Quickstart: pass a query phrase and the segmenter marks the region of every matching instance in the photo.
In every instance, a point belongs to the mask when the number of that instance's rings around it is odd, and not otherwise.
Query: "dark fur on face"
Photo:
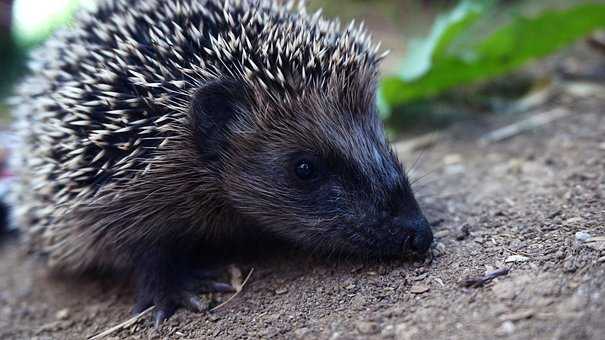
[[[374,104],[374,79],[371,74],[362,73],[346,87],[328,87],[323,89],[307,89],[306,95],[285,103],[277,103],[261,90],[253,90],[236,81],[227,81],[215,83],[197,93],[193,103],[207,100],[205,107],[216,108],[220,121],[212,125],[220,130],[206,145],[201,154],[216,154],[215,166],[220,175],[221,191],[225,199],[238,213],[254,221],[264,229],[309,248],[330,252],[369,255],[400,255],[407,251],[425,252],[432,241],[430,228],[417,203],[402,166],[388,144]],[[213,105],[219,96],[232,107]],[[193,118],[200,114],[193,104]],[[204,117],[204,121],[216,121],[211,117]],[[220,139],[223,143],[215,144]]]

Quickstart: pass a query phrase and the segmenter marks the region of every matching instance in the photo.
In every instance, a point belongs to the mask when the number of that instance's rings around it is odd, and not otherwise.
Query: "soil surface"
[[[110,335],[107,339],[241,339],[248,338],[349,339],[605,339],[605,156],[605,87],[577,82],[554,86],[547,100],[536,106],[537,95],[525,100],[535,108],[526,113],[492,115],[461,123],[437,134],[396,144],[401,158],[408,167],[425,212],[434,225],[435,243],[427,258],[380,261],[357,261],[341,259],[322,259],[285,246],[270,252],[260,252],[235,262],[244,274],[254,267],[252,276],[238,296],[216,311],[199,314],[180,311],[158,330],[153,329],[150,314]],[[5,237],[0,242],[0,339],[86,339],[128,320],[134,297],[130,285],[108,278],[81,278],[59,277],[49,274],[40,259],[23,255],[16,237]],[[520,122],[529,117],[557,117],[554,121],[516,134],[509,138],[485,144],[485,137],[499,128]],[[398,30],[381,23],[378,28],[388,47],[398,51],[387,62],[387,69],[396,67],[401,47]],[[595,60],[602,66],[602,58],[594,55],[562,65],[575,72]],[[471,279],[495,272],[505,273],[483,284],[469,287]],[[211,306],[225,301],[230,295],[208,296]]]
[[[603,92],[579,91],[577,85],[574,91],[561,93],[556,100],[524,114],[492,116],[456,125],[429,141],[397,144],[401,157],[410,166],[422,155],[411,171],[414,178],[422,178],[416,185],[426,213],[434,223],[436,241],[430,255],[425,259],[372,262],[317,259],[301,251],[283,250],[237,263],[244,273],[253,266],[255,271],[241,293],[221,309],[211,313],[196,314],[180,311],[159,330],[153,330],[150,315],[111,335],[110,339],[296,338],[345,339],[434,339],[605,339],[605,121]],[[5,239],[0,246],[0,339],[83,339],[101,332],[130,318],[132,293],[126,284],[117,284],[109,279],[73,279],[49,276],[41,262],[30,256],[21,256],[14,238]],[[498,142],[481,143],[481,138],[491,131],[540,113],[560,117],[554,121]],[[464,280],[507,268],[509,272],[479,287],[464,287]],[[213,296],[213,301],[224,301],[229,295]]]

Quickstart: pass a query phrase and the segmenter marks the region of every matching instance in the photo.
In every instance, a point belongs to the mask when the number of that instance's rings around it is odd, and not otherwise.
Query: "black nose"
[[[413,251],[421,254],[426,252],[430,247],[433,241],[433,235],[431,230],[430,225],[427,220],[423,217],[419,217],[412,222],[410,226],[413,231],[413,239],[411,243],[411,247]]]

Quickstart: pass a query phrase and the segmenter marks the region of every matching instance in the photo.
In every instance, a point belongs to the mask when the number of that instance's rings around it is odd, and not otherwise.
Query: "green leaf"
[[[484,39],[473,44],[462,53],[453,54],[448,52],[457,35],[462,34],[469,25],[458,21],[446,34],[442,34],[439,43],[435,44],[431,58],[431,67],[420,77],[410,80],[398,75],[385,77],[382,81],[379,93],[382,109],[388,113],[392,107],[413,101],[429,98],[453,87],[498,76],[511,71],[536,58],[542,57],[563,47],[599,28],[605,27],[605,4],[586,3],[561,10],[547,10],[534,17],[517,16],[508,24],[498,28]]]
[[[400,75],[403,80],[410,81],[419,78],[429,71],[434,60],[437,60],[444,55],[450,43],[465,29],[477,20],[485,6],[475,1],[466,0],[461,2],[450,12],[437,18],[429,36],[422,39],[412,39],[407,47],[408,53],[402,62]]]

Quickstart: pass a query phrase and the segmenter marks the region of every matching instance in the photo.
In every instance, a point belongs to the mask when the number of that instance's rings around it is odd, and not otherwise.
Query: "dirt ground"
[[[150,315],[110,335],[107,339],[241,339],[249,338],[342,339],[605,339],[605,102],[605,87],[575,83],[557,89],[550,99],[526,113],[493,115],[459,123],[438,134],[396,144],[402,158],[418,181],[415,186],[426,213],[434,225],[435,243],[428,258],[370,262],[321,259],[284,246],[274,251],[257,253],[235,263],[245,273],[252,267],[254,272],[241,293],[221,309],[210,313],[196,314],[180,311],[159,329],[154,331]],[[110,279],[77,279],[51,276],[37,258],[21,255],[16,237],[5,237],[0,243],[0,339],[86,339],[129,319],[134,295],[129,285]],[[498,129],[540,115],[559,118],[537,128],[522,131],[510,138],[484,144],[483,137]],[[465,280],[508,268],[508,273],[478,287],[465,287]],[[209,297],[213,305],[228,299],[228,294]],[[393,33],[388,48],[400,46],[398,33]]]
[[[574,91],[562,92],[555,101],[524,114],[491,116],[455,125],[430,142],[398,144],[402,158],[409,166],[422,154],[413,171],[417,178],[428,173],[416,186],[427,214],[434,223],[436,241],[431,256],[425,259],[381,262],[331,261],[311,257],[303,252],[284,250],[237,263],[244,272],[251,267],[256,269],[242,292],[227,305],[215,312],[196,315],[180,311],[158,331],[152,329],[150,316],[111,335],[115,339],[234,339],[238,338],[401,339],[605,339],[605,136],[604,91],[588,93],[577,86]],[[73,280],[49,276],[39,261],[19,255],[15,239],[5,239],[0,246],[0,339],[84,339],[129,319],[133,297],[129,287],[109,280]],[[557,114],[558,120],[498,142],[481,143],[481,137],[497,128],[516,122],[536,113]],[[463,287],[463,280],[505,268],[510,272],[476,288]],[[216,301],[224,301],[228,296],[215,296]]]

